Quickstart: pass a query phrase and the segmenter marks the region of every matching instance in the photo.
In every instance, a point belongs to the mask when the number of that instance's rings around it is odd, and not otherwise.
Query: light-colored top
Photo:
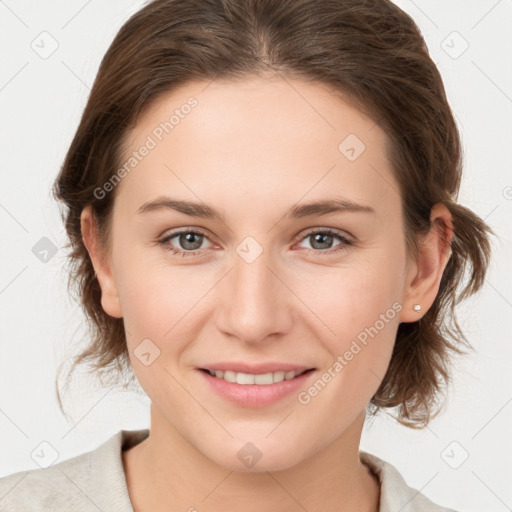
[[[132,447],[148,437],[149,429],[141,430],[121,430],[94,450],[52,465],[44,469],[34,469],[15,473],[0,479],[0,512],[133,512],[129,496],[122,460],[122,451]],[[379,512],[455,512],[454,510],[438,506],[416,490],[409,487],[394,466],[372,454],[360,450],[360,459],[379,478],[381,489]]]

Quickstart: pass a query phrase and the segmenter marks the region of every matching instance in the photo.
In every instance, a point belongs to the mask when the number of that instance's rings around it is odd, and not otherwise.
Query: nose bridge
[[[271,334],[283,333],[289,326],[289,305],[286,295],[286,288],[280,281],[273,268],[271,251],[263,249],[255,240],[249,237],[237,247],[233,268],[224,284],[225,298],[220,303],[219,328],[225,332],[238,336],[242,340],[250,342],[262,340]]]

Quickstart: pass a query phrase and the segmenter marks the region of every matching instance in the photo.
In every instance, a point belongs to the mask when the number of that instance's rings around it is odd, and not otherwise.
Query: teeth
[[[251,384],[266,385],[280,382],[284,380],[289,380],[305,372],[303,371],[298,372],[292,371],[287,372],[279,371],[263,374],[249,374],[231,371],[214,370],[208,370],[209,374],[216,377],[228,381],[226,382],[236,383],[244,385]]]

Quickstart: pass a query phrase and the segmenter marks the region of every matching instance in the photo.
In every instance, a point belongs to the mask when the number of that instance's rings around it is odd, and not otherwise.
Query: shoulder
[[[91,454],[90,452],[56,464],[45,469],[34,469],[15,473],[0,479],[0,512],[22,512],[60,510],[67,506],[71,510],[82,510],[78,505],[84,501],[84,496],[79,496],[79,486],[85,487],[84,493],[87,493],[87,476],[91,470]]]
[[[126,442],[145,435],[149,431],[125,431],[121,430],[94,450],[77,456],[43,469],[33,469],[19,472],[0,478],[0,512],[42,512],[46,511],[59,512],[78,512],[94,510],[122,510],[128,512],[132,511],[126,484],[122,462],[122,447]]]
[[[417,490],[408,486],[404,479],[397,469],[390,463],[372,454],[362,451],[359,452],[361,461],[378,477],[381,485],[381,492],[379,512],[393,512],[399,510],[403,512],[457,512],[455,510],[443,507],[433,502]]]

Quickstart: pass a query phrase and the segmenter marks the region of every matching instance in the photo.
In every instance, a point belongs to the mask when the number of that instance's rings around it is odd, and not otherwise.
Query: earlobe
[[[111,263],[109,260],[108,255],[104,254],[98,239],[98,233],[96,221],[90,204],[81,211],[81,227],[82,239],[90,257],[95,273],[101,289],[101,304],[104,311],[110,316],[117,318],[122,318],[122,314],[117,287],[115,281]]]
[[[451,254],[450,244],[453,236],[453,225],[451,213],[443,203],[437,203],[432,209],[430,218],[431,226],[429,232],[419,240],[418,260],[411,267],[406,283],[406,289],[404,293],[403,307],[400,317],[400,322],[413,322],[419,320],[428,310],[432,305],[438,293],[443,273],[445,269]]]

